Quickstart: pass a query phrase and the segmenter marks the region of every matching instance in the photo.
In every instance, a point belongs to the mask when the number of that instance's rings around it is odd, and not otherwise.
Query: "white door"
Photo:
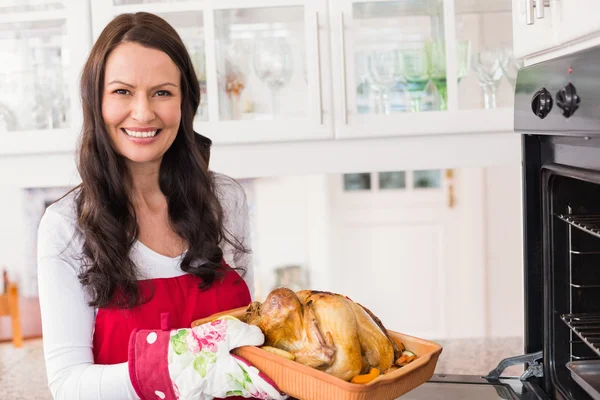
[[[468,224],[460,217],[462,208],[472,208],[473,204],[464,203],[458,208],[456,180],[440,170],[424,171],[403,171],[339,175],[330,179],[332,264],[332,290],[343,294],[367,307],[381,319],[388,329],[426,338],[464,337],[480,335],[483,328],[477,320],[482,321],[483,275],[471,266],[477,265],[476,258],[465,249],[479,248],[476,240],[482,237],[483,219],[472,219]],[[465,321],[464,314],[469,314],[470,321]],[[478,269],[483,270],[482,261]]]

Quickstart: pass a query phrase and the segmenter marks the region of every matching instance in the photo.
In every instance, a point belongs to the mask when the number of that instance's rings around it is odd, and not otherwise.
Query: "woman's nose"
[[[131,114],[132,118],[141,123],[144,124],[151,122],[155,117],[155,115],[150,102],[146,96],[137,96],[132,103],[132,107]]]

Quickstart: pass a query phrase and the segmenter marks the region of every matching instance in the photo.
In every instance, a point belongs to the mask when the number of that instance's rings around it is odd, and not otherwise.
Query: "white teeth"
[[[134,137],[143,138],[154,137],[158,131],[158,130],[151,131],[145,132],[134,131],[126,129],[123,130],[130,136]]]

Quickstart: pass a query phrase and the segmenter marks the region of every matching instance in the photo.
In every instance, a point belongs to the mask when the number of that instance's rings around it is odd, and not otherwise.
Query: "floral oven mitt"
[[[264,336],[259,327],[252,326],[235,319],[219,319],[193,328],[168,331],[156,330],[136,330],[131,334],[129,346],[129,371],[131,380],[138,396],[143,400],[200,399],[207,400],[232,396],[240,396],[250,398],[282,400],[287,398],[268,377],[262,374],[247,361],[229,353],[233,349],[246,345],[258,346],[264,344]]]

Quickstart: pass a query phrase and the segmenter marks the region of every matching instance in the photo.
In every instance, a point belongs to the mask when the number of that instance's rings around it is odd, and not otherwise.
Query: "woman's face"
[[[144,47],[136,43],[122,43],[111,52],[106,62],[102,106],[102,114],[107,129],[117,151],[129,161],[135,163],[158,163],[176,138],[181,118],[181,103],[180,70],[167,54],[159,50]]]

